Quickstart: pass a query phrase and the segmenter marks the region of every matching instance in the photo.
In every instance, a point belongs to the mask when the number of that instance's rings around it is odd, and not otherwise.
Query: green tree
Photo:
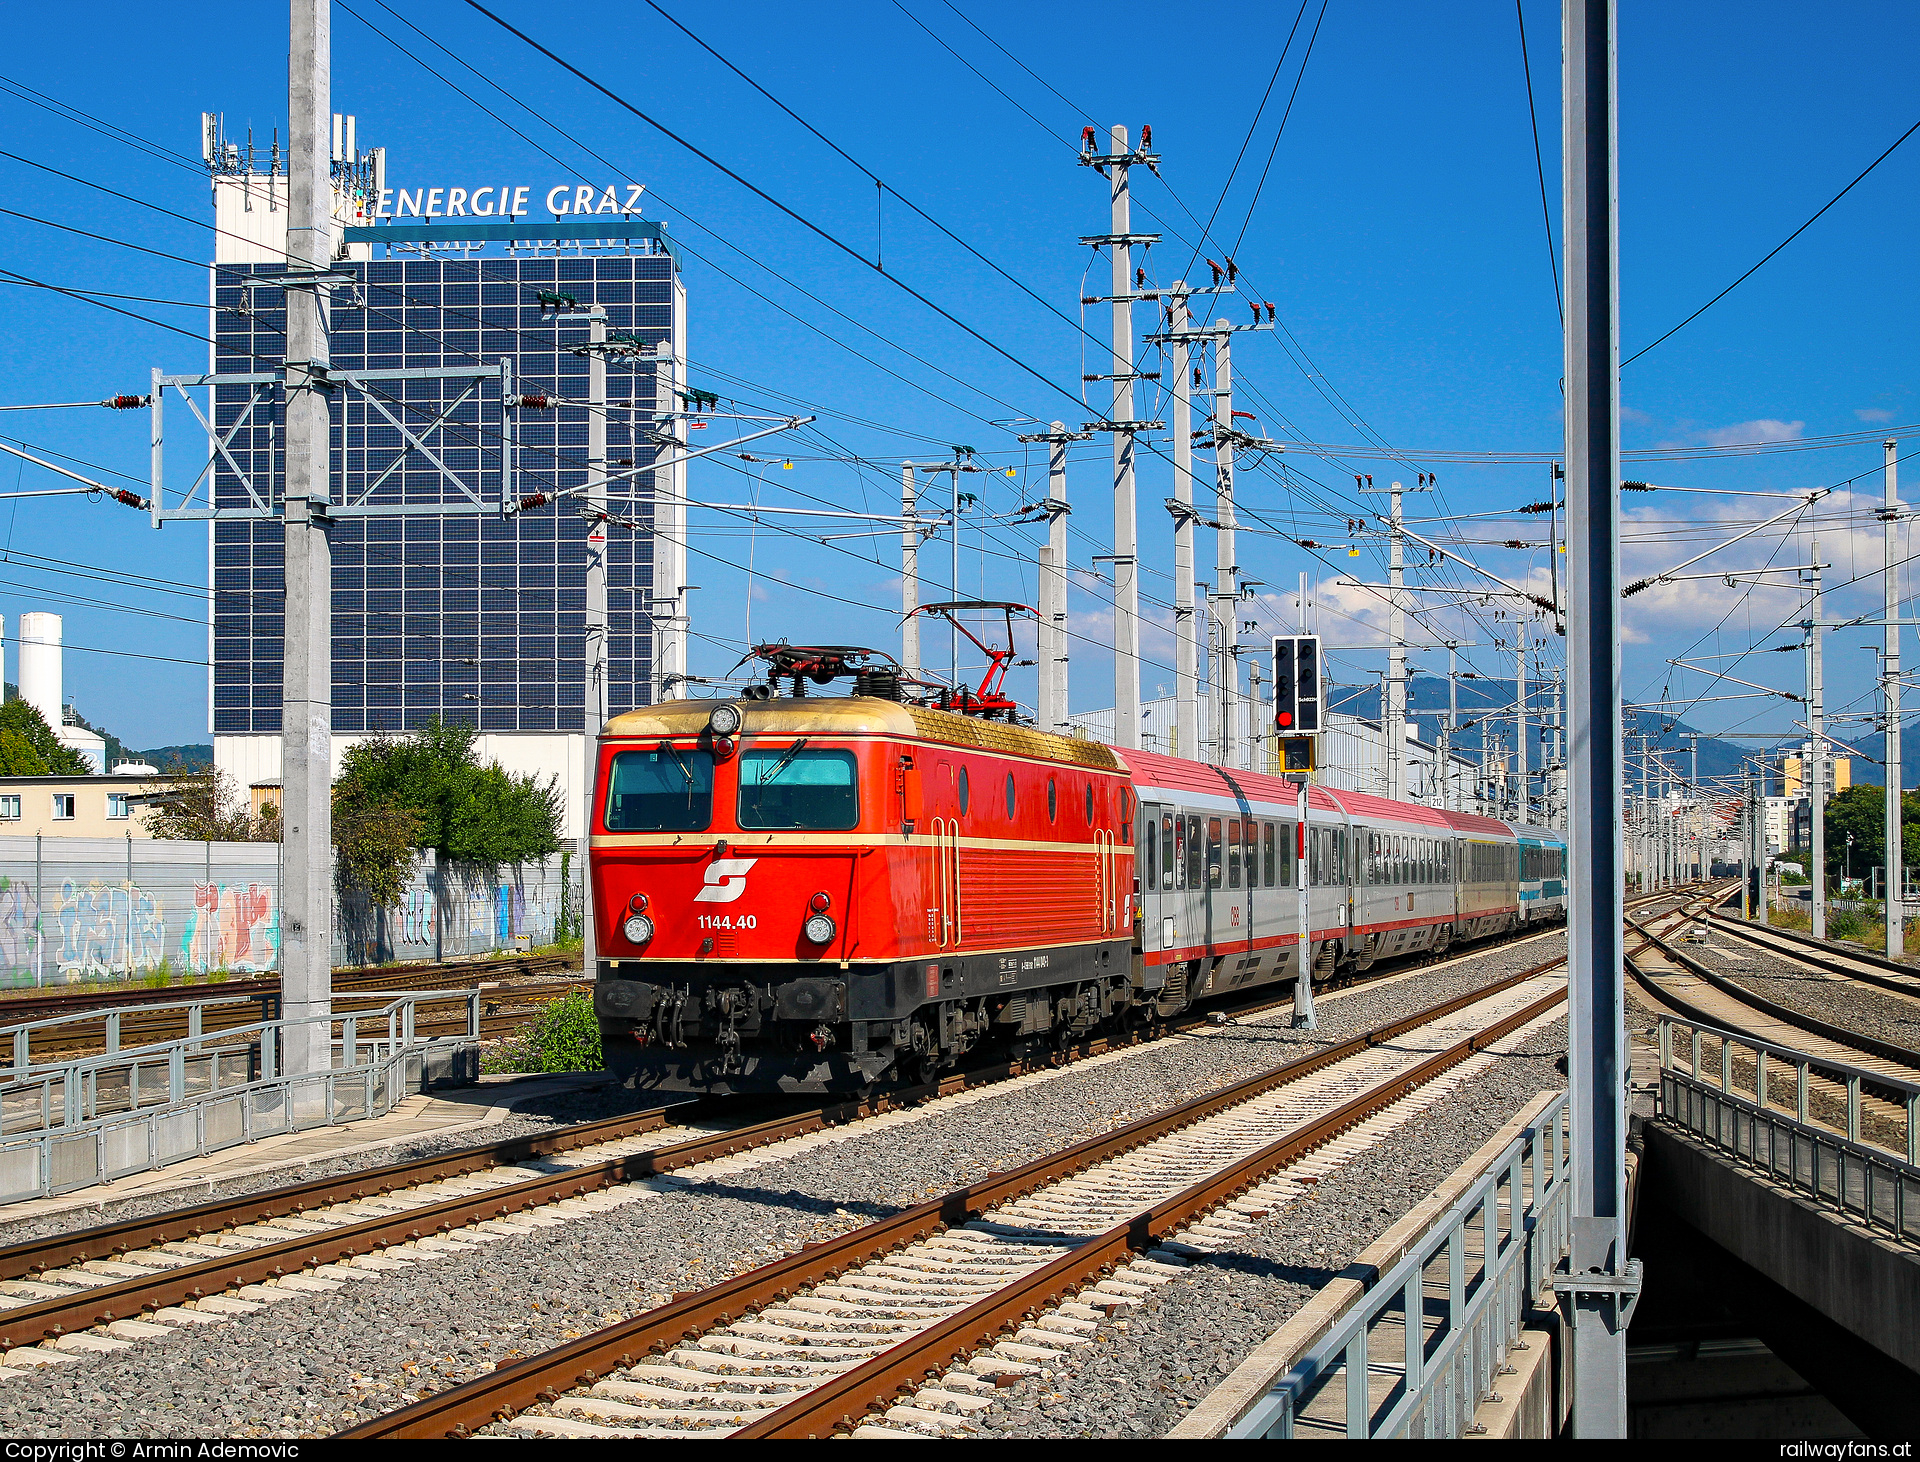
[[[419,731],[405,736],[376,735],[348,750],[334,792],[336,843],[341,849],[341,868],[392,869],[393,845],[401,826],[385,815],[407,813],[416,823],[408,838],[411,850],[433,848],[444,858],[489,868],[541,859],[560,849],[561,801],[557,775],[543,783],[532,774],[512,775],[493,762],[482,764],[475,750],[473,728],[446,724],[437,718]]]
[[[1824,811],[1825,850],[1828,875],[1837,877],[1845,871],[1847,856],[1846,836],[1850,831],[1854,837],[1852,864],[1854,876],[1866,879],[1871,868],[1884,866],[1885,839],[1884,788],[1862,784],[1848,788],[1829,800]],[[1902,793],[1901,829],[1904,860],[1909,868],[1920,868],[1920,789]]]
[[[60,744],[46,720],[37,708],[25,700],[13,699],[0,706],[0,733],[12,732],[22,738],[44,765],[41,773],[11,773],[16,774],[49,774],[83,776],[92,774],[92,767],[79,753]]]
[[[10,729],[0,729],[0,776],[42,776],[50,773],[47,763],[20,732]]]
[[[228,774],[214,768],[189,773],[175,768],[169,770],[170,781],[151,805],[145,824],[150,835],[158,839],[201,841],[279,841],[280,833],[278,814],[253,818],[246,800]]]

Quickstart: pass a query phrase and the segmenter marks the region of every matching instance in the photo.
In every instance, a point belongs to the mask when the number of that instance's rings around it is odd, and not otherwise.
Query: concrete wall
[[[1874,1348],[1910,1370],[1920,1372],[1920,1251],[1858,1224],[1669,1126],[1655,1122],[1646,1128],[1647,1181],[1657,1189],[1661,1202],[1690,1227]]]

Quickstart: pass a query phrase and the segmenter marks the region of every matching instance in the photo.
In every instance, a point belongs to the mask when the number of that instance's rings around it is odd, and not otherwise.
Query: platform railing
[[[1232,1439],[1321,1436],[1357,1439],[1458,1437],[1466,1434],[1517,1341],[1525,1314],[1547,1288],[1569,1242],[1572,1185],[1565,1094],[1544,1108],[1401,1259],[1334,1321],[1326,1333],[1226,1435]]]
[[[1662,1016],[1659,1023],[1660,1066],[1659,1118],[1753,1165],[1778,1181],[1908,1241],[1920,1240],[1920,1084],[1773,1044],[1742,1033],[1680,1017]]]
[[[36,1036],[66,1033],[78,1027],[97,1026],[106,1053],[122,1050],[124,1022],[129,1015],[137,1019],[184,1010],[188,1038],[203,1035],[205,1011],[249,1003],[260,1008],[262,1019],[269,1019],[278,997],[267,995],[231,995],[139,1004],[104,1010],[92,1010],[0,1026],[0,1049],[9,1052],[8,1064],[0,1068],[0,1082],[15,1080],[40,1068],[63,1065],[63,1061],[31,1060],[31,1044]]]
[[[319,1016],[284,1017],[34,1068],[0,1089],[0,1204],[67,1192],[273,1135],[380,1115],[421,1086],[430,1046],[475,1041],[480,1033],[481,991],[475,990],[354,992],[351,1001],[386,1000],[388,1004]],[[337,1064],[329,1071],[292,1075],[283,1070],[289,1030],[325,1022]],[[420,1035],[420,1005],[464,1005],[464,1031]]]

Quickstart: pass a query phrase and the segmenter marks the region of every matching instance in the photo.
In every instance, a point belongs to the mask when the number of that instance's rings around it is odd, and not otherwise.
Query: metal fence
[[[0,1204],[68,1192],[269,1136],[380,1115],[424,1084],[432,1047],[470,1044],[479,1036],[481,992],[475,991],[364,992],[388,1004],[354,1013],[272,1020],[7,1073],[0,1091]],[[288,1028],[326,1021],[339,1064],[329,1071],[297,1076],[285,1075],[283,1058]],[[450,1036],[424,1037],[418,1031],[420,1006],[463,1004],[466,1030]]]
[[[1808,1055],[1723,1028],[1665,1015],[1658,1024],[1661,1071],[1659,1117],[1761,1169],[1771,1177],[1909,1241],[1920,1238],[1920,1086],[1874,1071]]]
[[[1519,1335],[1525,1313],[1544,1290],[1568,1247],[1571,1213],[1571,1146],[1565,1125],[1565,1094],[1548,1105],[1398,1263],[1338,1318],[1319,1342],[1226,1434],[1230,1438],[1346,1437],[1351,1439],[1460,1437],[1465,1434]]]
[[[156,973],[266,973],[279,968],[280,844],[0,836],[0,988],[130,978]],[[549,944],[567,905],[562,884],[579,880],[579,860],[557,855],[541,863],[491,870],[440,862],[430,851],[419,859],[403,898],[394,907],[370,907],[362,897],[337,901],[332,956],[337,967],[413,959],[437,959]]]

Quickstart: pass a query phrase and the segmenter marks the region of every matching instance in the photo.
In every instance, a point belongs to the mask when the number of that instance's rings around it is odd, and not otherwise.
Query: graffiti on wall
[[[178,962],[193,970],[225,969],[258,973],[277,967],[280,936],[276,891],[271,883],[226,884],[195,882],[192,909],[186,917],[178,947]]]
[[[130,978],[165,968],[178,973],[264,973],[278,968],[281,937],[278,892],[271,870],[239,867],[232,881],[221,881],[218,857],[213,859],[215,878],[205,882],[188,869],[150,881],[113,876],[113,864],[68,867],[56,886],[53,869],[46,872],[44,910],[35,895],[35,877],[0,872],[0,987]],[[335,965],[467,955],[551,941],[562,898],[557,861],[503,877],[452,867],[442,871],[423,859],[401,901],[392,909],[370,910],[350,898],[336,906]]]
[[[68,878],[63,880],[57,917],[58,940],[51,953],[58,978],[64,981],[106,978],[156,966],[166,957],[166,922],[159,898],[127,879],[116,883]]]

